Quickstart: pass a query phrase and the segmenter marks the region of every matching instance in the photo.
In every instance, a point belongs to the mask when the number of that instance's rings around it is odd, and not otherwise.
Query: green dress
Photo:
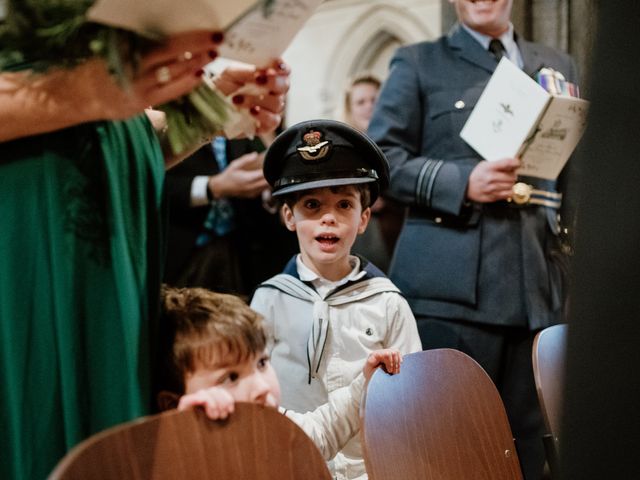
[[[159,288],[160,210],[164,165],[161,151],[149,121],[143,116],[124,122],[103,122],[81,125],[61,131],[0,144],[0,448],[0,479],[44,479],[67,450],[85,438],[103,429],[148,413],[151,403],[151,357],[156,326],[154,310]]]

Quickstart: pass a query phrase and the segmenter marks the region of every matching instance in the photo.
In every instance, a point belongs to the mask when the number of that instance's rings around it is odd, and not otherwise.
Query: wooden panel
[[[407,480],[456,480],[465,479],[484,480],[521,479],[520,467],[506,414],[497,390],[486,373],[473,359],[458,351],[449,349],[437,349],[405,355],[400,375],[390,376],[379,370],[375,373],[368,386],[363,413],[363,427],[362,432],[366,464],[370,480],[402,479]]]
[[[258,480],[275,478],[289,480],[305,478],[330,479],[330,474],[318,449],[299,427],[274,409],[257,405],[238,403],[235,412],[225,421],[210,421],[201,411],[171,412],[142,419],[110,429],[94,436],[74,448],[61,462],[50,476],[52,480],[90,479],[94,480],[221,479]]]

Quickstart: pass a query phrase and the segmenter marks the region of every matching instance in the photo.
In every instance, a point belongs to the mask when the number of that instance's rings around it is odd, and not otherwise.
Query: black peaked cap
[[[389,169],[387,160],[380,148],[366,135],[341,122],[330,120],[312,120],[299,123],[287,129],[278,136],[266,152],[264,164],[264,174],[273,191],[274,196],[282,195],[287,193],[323,187],[346,185],[361,183],[370,183],[371,203],[375,201],[381,191],[385,190],[389,183]]]

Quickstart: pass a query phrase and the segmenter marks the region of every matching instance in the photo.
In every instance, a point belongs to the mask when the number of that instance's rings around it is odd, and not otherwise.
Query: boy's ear
[[[361,217],[360,224],[358,228],[358,234],[363,234],[366,229],[371,216],[371,209],[372,208],[368,207],[362,212]]]
[[[162,411],[172,410],[177,408],[180,400],[180,395],[166,390],[163,390],[158,393],[157,398],[158,408]]]
[[[296,230],[296,225],[294,216],[291,208],[285,203],[282,208],[282,215],[285,225],[288,230],[292,231],[292,232]]]

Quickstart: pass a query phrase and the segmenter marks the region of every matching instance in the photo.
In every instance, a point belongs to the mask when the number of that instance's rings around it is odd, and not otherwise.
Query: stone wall
[[[438,37],[441,31],[441,9],[440,0],[332,0],[324,3],[300,32],[284,55],[284,59],[292,66],[291,86],[286,115],[287,126],[310,118],[340,118],[343,92],[351,77],[364,71],[371,72],[382,79],[386,77],[389,60],[397,47],[401,45]]]

